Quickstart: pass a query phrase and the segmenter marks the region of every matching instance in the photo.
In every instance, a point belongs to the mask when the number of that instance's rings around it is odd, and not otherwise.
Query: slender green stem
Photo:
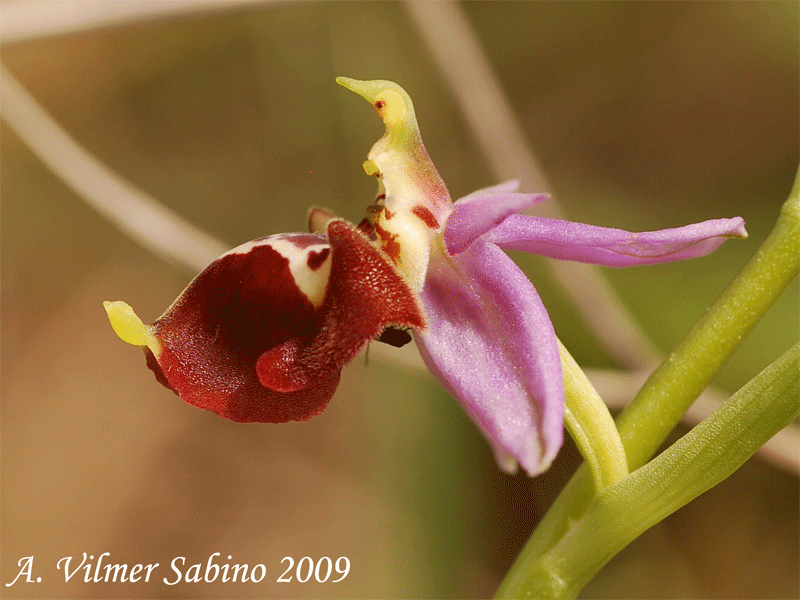
[[[615,423],[607,407],[574,359],[559,340],[559,347],[564,375],[565,395],[565,425],[590,469],[593,477],[595,490],[599,491],[628,475],[628,466],[624,448]]]
[[[522,586],[506,591],[509,596],[543,598],[574,598],[589,579],[620,550],[647,529],[731,475],[762,445],[800,414],[800,344],[797,344],[737,392],[719,409],[664,452],[620,482],[605,489],[593,500],[585,514],[555,546],[541,556],[528,572]]]
[[[691,403],[709,382],[795,276],[800,266],[800,170],[791,192],[782,210],[776,226],[754,256],[665,362],[658,368],[618,420],[620,436],[624,444],[630,468],[635,470],[648,459],[671,431]],[[582,516],[593,499],[593,485],[587,465],[582,465],[566,486],[537,527],[498,591],[498,596],[515,596],[538,558],[556,544],[567,532],[571,524]]]

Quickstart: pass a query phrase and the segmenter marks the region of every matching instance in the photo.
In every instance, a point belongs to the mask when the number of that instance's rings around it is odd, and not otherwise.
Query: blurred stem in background
[[[4,93],[2,116],[39,158],[88,204],[123,232],[149,251],[174,265],[195,273],[201,270],[228,249],[227,245],[201,230],[113,171],[82,147],[45,111],[6,68],[0,62],[0,79]]]
[[[515,114],[489,61],[460,4],[453,0],[434,2],[411,0],[404,3],[440,69],[440,74],[450,86],[462,112],[480,145],[498,180],[520,179],[523,192],[551,192],[551,188],[524,134],[524,129]],[[650,369],[658,363],[660,353],[621,301],[599,268],[585,264],[547,259],[552,274],[567,296],[576,307],[606,351],[624,366],[631,369]],[[563,212],[552,198],[543,209],[542,213],[552,218],[564,218]]]

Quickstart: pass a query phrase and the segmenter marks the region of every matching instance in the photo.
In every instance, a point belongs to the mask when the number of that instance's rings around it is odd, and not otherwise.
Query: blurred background
[[[108,324],[101,301],[124,299],[148,322],[156,319],[195,274],[148,254],[100,216],[59,180],[2,122],[2,189],[2,582],[14,580],[20,558],[35,555],[34,572],[43,582],[3,588],[4,598],[244,598],[295,597],[480,598],[490,596],[544,511],[581,460],[569,441],[549,473],[534,479],[499,472],[487,445],[461,410],[432,377],[359,357],[347,369],[327,411],[305,423],[242,426],[190,407],[156,383],[137,350],[118,341]],[[189,220],[232,246],[272,233],[303,230],[308,205],[324,205],[357,222],[376,192],[360,165],[383,126],[366,102],[333,83],[336,76],[397,81],[413,98],[425,143],[455,199],[497,181],[410,14],[400,2],[291,2],[238,5],[4,43],[3,63],[64,128],[105,164]],[[461,5],[561,206],[571,219],[635,230],[658,229],[716,217],[744,216],[750,238],[725,244],[714,256],[672,265],[604,271],[628,308],[663,352],[676,344],[764,240],[791,186],[799,159],[798,4],[794,2],[466,2]],[[798,596],[798,477],[754,458],[729,479],[649,531],[613,560],[581,594],[588,598],[785,598]],[[799,333],[797,284],[793,284],[715,381],[720,389],[733,392],[796,341]],[[582,366],[616,367],[537,257],[514,255],[540,291],[560,337]],[[202,564],[215,551],[232,563],[265,564],[268,576],[260,583],[163,585],[173,556]],[[112,563],[161,563],[150,584],[86,584],[77,576],[65,584],[58,559],[110,551]],[[284,557],[349,557],[351,571],[341,583],[278,583]]]

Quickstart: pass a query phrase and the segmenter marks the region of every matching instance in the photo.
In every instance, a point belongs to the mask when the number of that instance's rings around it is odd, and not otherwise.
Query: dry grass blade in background
[[[3,90],[2,115],[7,122],[46,165],[91,206],[139,244],[164,259],[194,272],[202,270],[213,260],[228,249],[226,245],[166,208],[160,203],[110,169],[78,144],[66,131],[47,114],[4,66],[0,66],[0,75]]]
[[[523,134],[522,129],[482,48],[459,4],[452,0],[433,2],[409,0],[405,5],[439,66],[442,77],[448,82],[471,128],[499,180],[520,179],[525,192],[548,192],[550,188]],[[628,368],[637,369],[653,367],[659,359],[659,352],[634,320],[598,268],[588,265],[547,259],[556,279],[609,353]],[[551,217],[564,218],[554,199],[540,207]]]

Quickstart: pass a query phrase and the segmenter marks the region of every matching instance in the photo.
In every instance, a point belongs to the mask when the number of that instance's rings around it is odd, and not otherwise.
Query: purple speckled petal
[[[705,221],[678,228],[639,233],[541,217],[511,215],[486,235],[483,240],[490,241],[507,250],[516,250],[543,255],[553,258],[617,267],[663,263],[708,255],[716,249],[727,239],[748,237],[741,217]]]
[[[433,255],[421,297],[429,325],[425,332],[415,336],[423,358],[432,372],[460,403],[489,440],[502,467],[513,473],[518,462],[530,476],[543,472],[551,463],[563,441],[564,392],[561,365],[555,334],[547,313],[531,283],[509,257],[496,246],[477,241],[466,252],[454,257]]]

